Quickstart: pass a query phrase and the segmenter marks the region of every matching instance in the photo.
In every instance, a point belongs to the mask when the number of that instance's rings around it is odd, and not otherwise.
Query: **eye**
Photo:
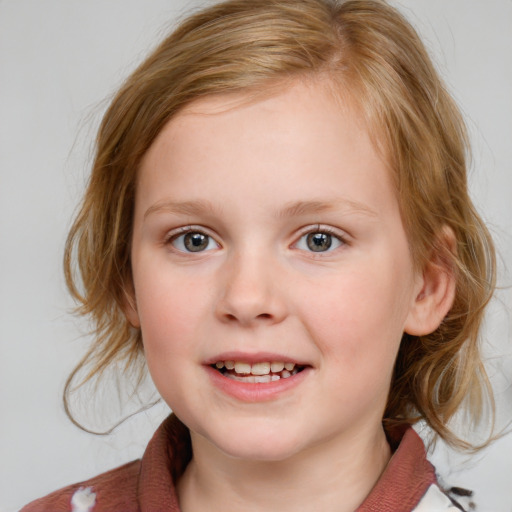
[[[179,251],[187,253],[187,252],[191,253],[202,252],[219,248],[219,246],[215,240],[211,236],[199,231],[187,231],[187,232],[170,237],[170,242],[173,247]]]
[[[327,229],[317,229],[317,230],[306,233],[299,239],[295,246],[297,249],[313,252],[327,252],[336,249],[345,243],[341,236],[333,233]]]

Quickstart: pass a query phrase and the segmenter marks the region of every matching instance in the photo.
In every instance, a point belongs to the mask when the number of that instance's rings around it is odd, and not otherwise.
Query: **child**
[[[131,367],[146,364],[156,387],[173,412],[155,434],[142,459],[32,502],[23,511],[196,511],[200,510],[451,511],[460,509],[441,491],[421,441],[410,426],[423,418],[439,436],[455,446],[468,447],[447,425],[464,400],[476,420],[489,389],[476,342],[484,309],[493,292],[495,271],[493,242],[468,197],[466,179],[466,136],[463,122],[411,26],[393,9],[382,1],[274,0],[234,0],[211,7],[186,20],[131,76],[114,99],[100,127],[92,178],[68,241],[65,266],[70,290],[97,325],[97,339],[81,369],[91,364],[90,379],[121,360]]]

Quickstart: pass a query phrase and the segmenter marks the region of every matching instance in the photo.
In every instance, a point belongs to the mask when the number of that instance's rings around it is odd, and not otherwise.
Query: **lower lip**
[[[287,378],[282,378],[277,381],[265,383],[250,383],[242,382],[226,377],[220,372],[210,366],[205,366],[210,378],[215,386],[224,393],[241,401],[248,402],[263,402],[273,400],[288,392],[300,384],[307,376],[312,368],[305,368],[301,371]]]

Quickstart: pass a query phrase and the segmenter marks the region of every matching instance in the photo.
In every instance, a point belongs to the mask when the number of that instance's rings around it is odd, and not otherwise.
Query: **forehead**
[[[270,188],[280,191],[282,202],[304,199],[323,200],[328,196],[345,196],[350,201],[368,200],[378,205],[382,190],[387,189],[391,191],[386,163],[376,150],[358,110],[349,101],[342,101],[323,85],[299,82],[264,97],[241,93],[208,97],[195,101],[173,118],[163,129],[143,159],[139,180],[138,195],[141,200],[141,189],[152,194],[154,199],[167,193],[179,200],[189,200],[191,195],[216,195],[233,199],[230,189],[237,187],[236,193],[247,197],[268,196]]]

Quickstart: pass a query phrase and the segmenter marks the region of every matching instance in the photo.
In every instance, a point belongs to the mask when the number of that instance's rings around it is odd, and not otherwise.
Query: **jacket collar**
[[[397,446],[389,463],[375,486],[356,512],[395,512],[399,510],[413,510],[431,485],[436,482],[434,467],[427,460],[423,442],[411,427],[395,429],[388,437],[393,448]],[[189,431],[173,413],[161,425],[150,442],[143,456],[138,484],[138,496],[141,512],[152,512],[162,510],[173,512],[180,512],[175,483],[184,471],[192,456],[191,444]]]

